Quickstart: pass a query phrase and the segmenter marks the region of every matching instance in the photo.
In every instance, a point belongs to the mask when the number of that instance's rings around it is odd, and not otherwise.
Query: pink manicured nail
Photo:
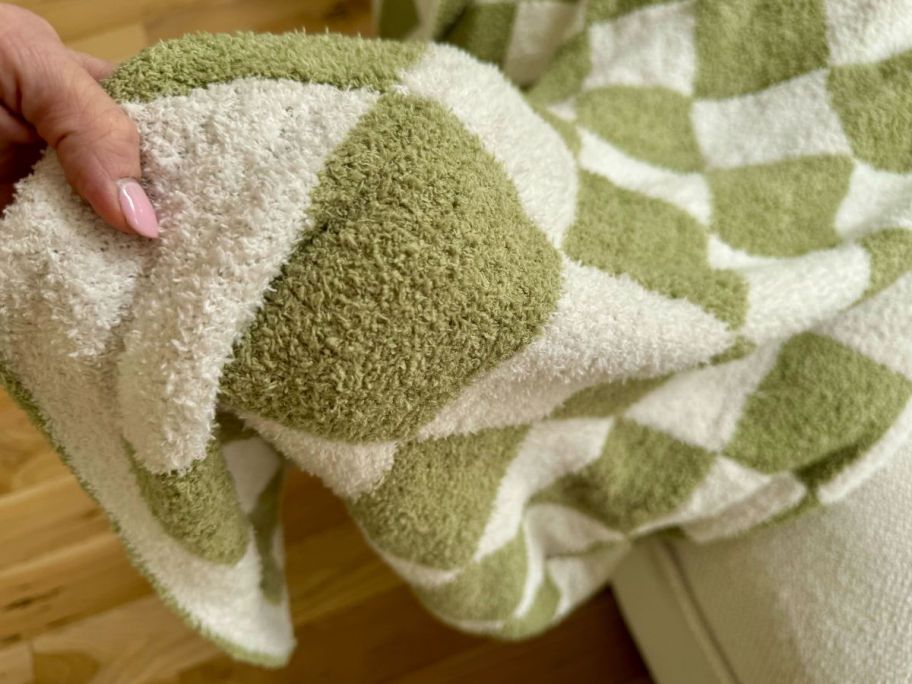
[[[149,238],[159,238],[159,227],[157,217],[148,197],[138,182],[130,177],[117,181],[119,203],[128,224],[136,233]]]

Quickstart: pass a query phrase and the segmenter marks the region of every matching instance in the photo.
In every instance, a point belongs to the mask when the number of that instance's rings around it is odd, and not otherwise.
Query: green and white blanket
[[[370,543],[441,619],[464,629],[512,638],[532,634],[556,622],[605,583],[632,540],[667,529],[700,541],[718,539],[842,497],[893,457],[912,429],[912,6],[908,0],[490,2],[390,0],[379,14],[381,30],[397,37],[444,40],[464,47],[323,36],[197,35],[155,46],[122,65],[107,84],[142,130],[145,179],[161,218],[162,240],[146,242],[109,231],[68,188],[53,154],[39,163],[0,223],[0,365],[5,383],[44,427],[80,480],[109,513],[137,565],[188,622],[240,659],[281,665],[293,649],[277,513],[285,459],[321,477],[345,502]]]

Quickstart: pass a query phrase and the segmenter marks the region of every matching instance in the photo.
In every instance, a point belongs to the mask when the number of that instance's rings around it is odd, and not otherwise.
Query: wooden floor
[[[0,392],[0,684],[136,684],[281,683],[460,682],[560,682],[616,684],[648,684],[650,680],[609,591],[602,594],[550,633],[528,642],[510,645],[463,635],[439,624],[424,612],[403,584],[371,553],[339,503],[317,482],[298,472],[289,479],[287,495],[295,502],[284,511],[292,610],[299,644],[292,663],[280,672],[238,665],[189,630],[157,600],[149,584],[134,571],[102,514],[19,410]],[[19,3],[47,17],[70,46],[116,61],[153,42],[195,30],[224,31],[238,30],[281,31],[297,28],[370,34],[368,0],[345,2],[327,0],[36,0]]]

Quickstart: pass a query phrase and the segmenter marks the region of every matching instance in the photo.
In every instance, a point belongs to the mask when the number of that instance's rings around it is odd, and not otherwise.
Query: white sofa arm
[[[912,448],[844,502],[784,524],[754,532],[742,538],[702,546],[684,541],[651,540],[633,552],[616,573],[615,591],[629,625],[658,684],[698,683],[719,684],[823,684],[912,682]]]

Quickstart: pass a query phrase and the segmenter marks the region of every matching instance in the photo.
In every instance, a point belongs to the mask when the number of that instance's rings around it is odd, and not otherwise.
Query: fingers
[[[0,96],[8,111],[15,112],[55,149],[68,181],[105,221],[115,228],[149,237],[158,237],[158,224],[152,207],[137,179],[141,174],[138,131],[130,118],[103,90],[96,80],[110,74],[111,64],[67,50],[56,38],[49,38],[46,23],[34,29],[31,41],[27,26],[21,32],[7,31],[0,39]],[[16,127],[15,116],[0,122],[19,138],[26,132]]]
[[[109,77],[115,68],[114,64],[103,59],[88,54],[73,50],[67,50],[71,57],[97,81],[101,81]]]
[[[0,144],[15,145],[30,144],[38,141],[39,137],[35,129],[20,118],[1,105],[0,106]]]
[[[43,142],[35,129],[30,125],[0,104],[0,212],[12,201],[15,183],[27,174],[39,157]],[[71,56],[78,62],[97,80],[107,78],[114,69],[114,65],[104,60],[82,53],[70,50]]]
[[[38,55],[29,68],[29,80],[22,90],[22,111],[25,118],[33,124],[41,137],[54,147],[69,182],[89,202],[99,215],[114,227],[127,232],[135,232],[148,237],[158,237],[158,227],[151,206],[137,182],[128,180],[140,177],[139,136],[135,125],[117,104],[111,100],[89,73],[62,51],[58,54],[53,52]]]

